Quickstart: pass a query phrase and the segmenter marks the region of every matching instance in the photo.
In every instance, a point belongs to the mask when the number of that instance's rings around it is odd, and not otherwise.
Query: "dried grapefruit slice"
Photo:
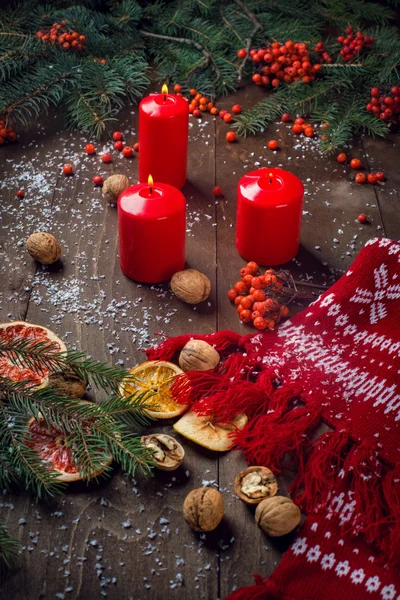
[[[239,413],[231,422],[227,423],[219,422],[208,416],[200,416],[190,410],[173,425],[174,429],[183,436],[192,441],[208,449],[219,452],[223,452],[231,449],[235,445],[231,434],[237,429],[242,430],[246,424],[248,419],[245,413]]]
[[[73,458],[73,452],[69,444],[67,435],[61,431],[54,425],[49,426],[45,423],[43,418],[39,416],[39,422],[33,416],[28,423],[29,430],[28,439],[26,445],[37,452],[44,462],[48,463],[49,469],[56,471],[58,474],[56,478],[59,481],[68,483],[78,481],[84,478],[80,472]],[[97,471],[90,475],[90,478],[96,477],[102,473],[112,460],[112,456],[104,456],[104,465]]]
[[[145,411],[151,416],[158,419],[166,419],[178,416],[185,412],[189,406],[185,404],[178,404],[173,400],[170,388],[174,381],[175,377],[183,372],[178,366],[170,362],[162,361],[147,361],[129,371],[130,376],[129,380],[122,382],[120,388],[120,394],[124,396],[128,396],[135,393],[146,393],[145,398],[146,404],[152,407]]]
[[[26,340],[49,342],[53,343],[55,353],[66,351],[66,347],[63,341],[59,338],[50,330],[45,327],[22,321],[15,321],[6,323],[0,323],[0,341],[7,342],[19,339]],[[21,364],[16,365],[11,362],[7,356],[0,356],[0,375],[11,378],[14,382],[29,380],[33,385],[42,386],[47,385],[48,381],[49,370],[43,366],[38,370],[34,370],[27,365]]]

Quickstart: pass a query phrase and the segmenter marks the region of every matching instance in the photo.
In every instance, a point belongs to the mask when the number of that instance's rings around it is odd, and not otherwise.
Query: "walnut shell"
[[[205,371],[214,369],[218,364],[220,360],[220,357],[217,351],[211,345],[204,341],[200,340],[191,340],[185,345],[180,354],[179,359],[179,364],[184,371]]]
[[[86,391],[86,383],[73,372],[64,372],[66,373],[60,372],[53,373],[49,376],[48,385],[56,390],[61,394],[74,398],[82,398]]]
[[[211,284],[209,279],[202,273],[194,269],[188,269],[175,273],[172,278],[170,285],[173,293],[182,301],[189,304],[197,304],[206,300],[209,296],[211,289]]]
[[[184,502],[183,509],[183,514],[185,519],[193,531],[200,531],[205,532],[214,530],[218,526],[222,519],[224,514],[224,501],[220,492],[213,488],[203,487],[191,491],[187,496]]]
[[[263,466],[252,466],[240,472],[236,477],[234,484],[235,492],[243,502],[251,505],[258,504],[268,497],[272,497],[276,495],[278,490],[277,480],[271,470]]]
[[[277,537],[285,535],[293,530],[299,525],[301,518],[301,514],[300,510],[293,502],[290,498],[281,496],[275,496],[264,500],[256,507],[255,518],[256,522],[263,530],[267,534],[272,537]]]
[[[172,436],[164,434],[151,434],[153,435],[142,436],[141,440],[145,447],[153,452],[152,459],[156,467],[161,470],[170,471],[176,470],[182,463],[184,458],[185,453],[183,448],[179,442]]]
[[[37,261],[45,265],[54,263],[61,257],[61,248],[59,243],[54,236],[46,232],[39,232],[31,235],[26,242],[26,248],[30,255]]]
[[[102,193],[104,197],[108,200],[110,204],[115,204],[117,201],[120,195],[130,184],[128,179],[125,175],[121,174],[115,174],[108,177],[104,182],[102,189]]]

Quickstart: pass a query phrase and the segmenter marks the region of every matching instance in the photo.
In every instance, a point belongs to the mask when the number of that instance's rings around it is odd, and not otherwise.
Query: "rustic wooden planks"
[[[224,141],[228,126],[208,115],[200,121],[190,119],[189,181],[183,190],[188,200],[188,232],[187,263],[209,275],[213,290],[209,301],[198,307],[185,306],[170,294],[167,285],[141,286],[125,278],[118,267],[117,210],[105,204],[99,189],[92,188],[92,175],[123,172],[136,182],[137,157],[128,162],[115,154],[113,164],[104,166],[99,157],[103,144],[97,144],[98,156],[82,158],[85,136],[61,133],[59,124],[50,119],[45,134],[33,135],[40,140],[23,149],[22,144],[2,150],[1,160],[8,188],[2,188],[1,249],[2,253],[0,311],[2,317],[25,318],[52,327],[72,347],[81,347],[98,359],[130,367],[143,360],[142,350],[159,330],[169,335],[229,328],[245,332],[252,331],[241,324],[226,295],[244,263],[235,250],[235,210],[237,181],[243,173],[259,166],[281,166],[296,173],[306,186],[303,222],[302,247],[298,257],[288,266],[297,280],[327,287],[350,263],[366,240],[378,234],[399,238],[396,139],[355,141],[350,153],[361,158],[367,168],[386,171],[389,180],[381,187],[361,186],[349,182],[355,172],[336,163],[335,157],[320,158],[312,142],[293,137],[290,125],[273,124],[264,133],[232,145]],[[254,511],[240,502],[233,494],[233,478],[246,465],[238,451],[219,457],[185,441],[185,466],[174,473],[156,473],[154,478],[145,482],[139,475],[134,483],[118,472],[109,481],[71,487],[65,496],[37,505],[28,494],[4,496],[1,507],[12,532],[16,532],[24,545],[20,568],[9,576],[4,585],[5,594],[12,599],[103,597],[134,600],[166,598],[224,598],[233,588],[252,583],[251,573],[271,574],[291,538],[275,541],[266,538],[254,524]],[[182,518],[181,507],[188,490],[205,484],[218,485],[225,497],[226,516],[216,532],[203,536],[191,532]],[[38,269],[18,244],[40,224],[51,229],[64,245],[63,264]],[[15,170],[15,163],[27,168],[29,177],[42,170],[46,184],[40,199],[33,194],[40,184],[38,179],[24,202],[32,202],[29,220],[18,217],[19,202],[15,197],[18,178],[7,180]],[[264,94],[257,86],[249,86],[219,105],[229,109],[235,102],[249,107]],[[136,115],[128,108],[119,122],[129,144],[136,142]],[[63,161],[76,163],[76,176],[68,179],[58,175]],[[280,492],[285,493],[294,474],[293,469],[279,477]],[[224,197],[215,201],[211,191],[215,183],[223,187]],[[368,213],[371,223],[362,227],[355,219],[360,212]],[[265,147],[268,138],[279,141],[279,152],[273,153]],[[164,422],[153,429],[171,432],[171,423]],[[291,308],[295,313],[310,300],[303,300]],[[301,289],[317,294],[321,288],[306,287]],[[25,143],[30,143],[32,133],[25,134]]]

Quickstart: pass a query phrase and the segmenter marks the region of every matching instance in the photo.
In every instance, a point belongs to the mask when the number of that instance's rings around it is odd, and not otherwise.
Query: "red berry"
[[[366,182],[367,178],[365,174],[363,173],[357,173],[355,177],[355,179],[356,183],[360,184],[364,184]]]
[[[244,282],[240,281],[240,282],[235,283],[234,288],[238,293],[245,293],[248,291],[248,287]]]
[[[303,118],[296,118],[294,122],[295,124],[299,124],[301,125],[305,123],[303,122],[305,122]]]
[[[232,108],[232,113],[237,114],[241,113],[242,108],[240,104],[235,104]]]
[[[103,184],[103,177],[102,177],[98,175],[94,176],[92,180],[95,185],[98,186],[102,186]]]
[[[256,301],[261,302],[265,300],[266,298],[265,292],[261,289],[256,289],[254,292],[253,296]]]
[[[263,318],[259,316],[258,316],[254,319],[253,323],[254,327],[259,330],[263,330],[267,328],[267,321]]]
[[[267,144],[268,148],[272,150],[276,150],[278,147],[278,142],[275,140],[269,140]]]
[[[25,192],[21,189],[16,192],[17,197],[22,198],[24,198],[25,194]]]
[[[73,173],[73,166],[70,164],[65,164],[63,167],[63,171],[66,176],[72,175]]]
[[[395,96],[396,96],[400,95],[400,87],[396,86],[393,86],[391,89],[391,93]]]
[[[251,262],[248,262],[245,268],[249,274],[256,275],[259,270],[259,267],[257,263],[253,261],[249,261]]]
[[[262,277],[256,276],[254,277],[253,277],[252,281],[251,286],[257,290],[257,289],[261,289],[263,286],[263,282],[261,278]]]
[[[224,117],[227,113],[227,111],[226,110],[222,110],[219,112],[219,116],[220,116],[222,120]]]
[[[385,180],[385,176],[384,172],[380,171],[379,171],[375,173],[377,180],[377,181],[382,182]]]
[[[257,84],[260,85],[262,83],[262,79],[260,74],[258,73],[254,73],[252,77],[252,81]]]
[[[130,146],[126,146],[122,149],[122,153],[124,157],[129,158],[133,156],[133,150]]]
[[[350,161],[350,167],[356,170],[360,169],[361,167],[361,161],[359,159],[355,158]]]
[[[243,59],[247,56],[247,54],[246,50],[242,48],[243,49],[239,49],[237,53],[238,58]]]
[[[101,156],[101,160],[105,163],[110,163],[112,160],[111,154],[109,153],[105,153]]]
[[[368,216],[365,214],[361,213],[357,218],[358,221],[363,224],[367,222],[368,220]]]
[[[133,147],[134,151],[139,152],[139,142],[136,142]]]
[[[228,298],[230,301],[234,301],[238,294],[236,290],[232,288],[232,289],[229,290],[227,294]]]
[[[221,196],[223,195],[223,191],[221,187],[219,186],[215,186],[212,191],[214,196],[217,197]]]
[[[228,112],[223,116],[223,120],[227,123],[230,123],[232,120],[232,115]]]
[[[371,96],[373,96],[378,97],[379,95],[379,88],[375,87],[373,89],[372,87],[370,94],[371,92]]]
[[[236,136],[235,132],[231,131],[229,131],[226,135],[226,139],[228,142],[232,142],[236,141]]]
[[[312,127],[308,127],[304,128],[304,135],[307,137],[313,137],[314,133],[314,131]]]
[[[180,93],[182,89],[182,86],[179,84],[175,84],[173,88],[174,92],[176,93]]]
[[[199,117],[201,116],[201,112],[198,108],[194,109],[192,115],[193,113],[193,116],[198,118]]]
[[[367,177],[368,183],[373,184],[374,184],[378,181],[377,178],[376,174],[372,173],[369,173]]]
[[[239,316],[240,320],[245,323],[248,323],[252,321],[252,311],[251,311],[248,309],[244,309],[240,312]]]
[[[344,153],[339,153],[336,158],[336,159],[339,163],[343,163],[346,162],[347,158],[347,155]]]
[[[289,122],[291,119],[290,115],[288,113],[284,113],[281,117],[282,122]]]
[[[122,151],[124,147],[124,145],[123,141],[116,141],[114,144],[114,148],[119,151]]]
[[[121,132],[117,131],[115,132],[114,132],[112,137],[113,141],[121,141],[123,138],[123,134]]]
[[[85,152],[89,155],[91,155],[95,154],[96,150],[94,145],[92,144],[86,144],[85,148]]]
[[[295,123],[292,128],[292,131],[296,134],[302,133],[303,132],[303,128],[301,124]]]

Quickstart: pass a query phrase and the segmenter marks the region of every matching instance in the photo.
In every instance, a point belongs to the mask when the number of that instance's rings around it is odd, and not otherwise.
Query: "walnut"
[[[57,261],[61,255],[61,248],[56,238],[52,235],[46,232],[39,232],[31,235],[26,242],[26,247],[30,255],[36,260],[42,264],[51,264]]]
[[[191,340],[185,345],[180,354],[179,359],[179,364],[184,371],[205,371],[214,369],[218,364],[220,360],[220,357],[218,353],[211,345],[204,341],[200,340]]]
[[[266,498],[275,496],[278,490],[278,487],[276,479],[271,470],[262,466],[252,466],[240,472],[237,476],[234,484],[235,492],[241,500],[248,504],[258,504]]]
[[[104,182],[102,189],[103,196],[108,200],[110,204],[115,204],[117,201],[120,195],[130,184],[129,180],[125,175],[121,174],[115,174],[108,177]]]
[[[183,509],[184,518],[193,530],[205,532],[214,530],[220,523],[224,514],[224,501],[220,492],[213,488],[203,487],[191,491],[187,496],[184,502]]]
[[[270,537],[277,537],[285,535],[293,530],[300,523],[301,515],[300,509],[296,506],[290,498],[279,496],[275,496],[264,500],[256,507],[255,518],[256,522]]]
[[[184,457],[184,449],[172,436],[164,434],[151,434],[153,435],[142,436],[141,440],[145,447],[153,452],[152,458],[155,466],[160,470],[171,471],[175,470],[182,464]]]
[[[174,274],[171,280],[171,288],[174,294],[182,301],[189,304],[197,304],[206,300],[209,296],[211,289],[211,284],[209,279],[202,273],[194,269],[187,269]]]
[[[50,375],[48,379],[48,385],[61,394],[74,398],[82,398],[86,391],[86,383],[81,379],[72,371],[65,372],[57,372]]]

